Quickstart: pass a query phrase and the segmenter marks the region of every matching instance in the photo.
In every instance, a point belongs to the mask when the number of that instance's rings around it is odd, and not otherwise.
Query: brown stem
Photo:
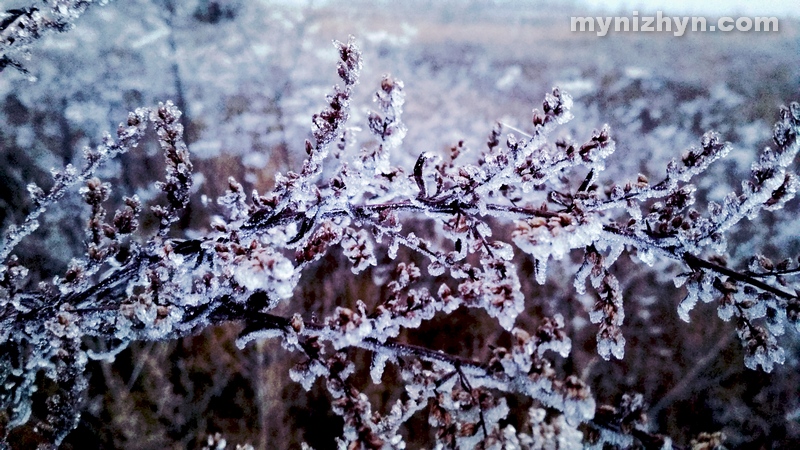
[[[782,298],[790,300],[797,298],[797,294],[792,294],[772,286],[746,274],[737,272],[733,270],[710,261],[704,260],[686,252],[682,257],[685,262],[693,269],[702,268],[708,269],[720,274],[727,276],[737,281],[753,286]]]

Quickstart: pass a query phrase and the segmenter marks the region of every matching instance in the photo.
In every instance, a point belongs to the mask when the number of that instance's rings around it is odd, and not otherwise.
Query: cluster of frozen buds
[[[626,248],[648,265],[657,257],[675,260],[690,270],[678,279],[689,288],[679,313],[685,320],[696,300],[719,301],[721,318],[734,318],[747,353],[746,364],[769,370],[784,357],[776,342],[786,321],[797,326],[800,304],[785,279],[797,269],[765,263],[739,272],[704,254],[724,252],[724,234],[740,220],[782,206],[795,192],[797,182],[789,170],[799,150],[800,105],[784,109],[773,136],[778,149],[765,151],[741,193],[708,205],[707,216],[693,208],[695,187],[689,182],[730,150],[715,134],[704,135],[700,146],[668,165],[664,180],[653,185],[641,174],[632,182],[602,190],[597,183],[615,146],[606,125],[579,144],[566,139],[547,141],[554,128],[571,120],[571,97],[555,88],[533,114],[529,136],[504,135],[500,124],[490,132],[486,150],[474,157],[461,141],[445,156],[422,152],[413,167],[392,167],[392,151],[401,147],[406,130],[402,122],[403,82],[386,75],[375,96],[379,110],[367,116],[368,137],[354,155],[348,152],[358,129],[348,127],[351,97],[361,69],[361,53],[353,40],[335,43],[340,58],[338,72],[344,87],[335,86],[324,110],[314,116],[301,172],[277,173],[273,192],[247,195],[240,183],[230,178],[228,192],[217,201],[228,213],[215,219],[207,236],[185,240],[169,238],[169,231],[191,198],[192,168],[177,110],[170,102],[154,111],[138,110],[96,150],[87,150],[85,169],[56,172],[49,193],[35,186],[29,187],[36,209],[22,226],[8,230],[0,256],[0,342],[35,348],[19,354],[3,385],[20,393],[2,404],[13,427],[27,421],[37,372],[43,371],[63,385],[70,403],[52,410],[71,419],[50,430],[57,444],[75,425],[86,357],[111,359],[131,341],[173,339],[228,320],[247,324],[237,345],[261,338],[280,338],[285,348],[307,356],[289,375],[307,389],[322,377],[346,426],[339,443],[345,448],[403,448],[400,427],[417,411],[428,408],[439,445],[484,448],[537,447],[542,434],[562,433],[556,440],[564,445],[646,442],[668,445],[670,440],[646,433],[640,398],[626,397],[619,408],[597,409],[590,390],[576,375],[560,376],[546,352],[567,356],[572,348],[561,316],[543,317],[533,334],[515,325],[526,307],[515,261],[515,248],[534,259],[536,281],[545,284],[547,263],[582,250],[583,262],[576,272],[575,290],[584,295],[588,278],[597,298],[589,317],[598,327],[598,353],[604,358],[624,358],[623,305],[619,283],[609,269]],[[339,307],[322,320],[274,316],[269,311],[292,296],[306,269],[339,246],[356,274],[378,265],[378,250],[395,260],[401,246],[428,259],[427,275],[440,285],[433,295],[423,283],[424,270],[409,261],[396,264],[384,299],[357,301],[355,309]],[[85,258],[73,261],[64,276],[32,288],[24,283],[28,272],[11,253],[19,241],[35,229],[38,217],[76,183],[90,209]],[[158,184],[167,202],[150,208],[159,220],[159,231],[141,240],[134,239],[142,202],[131,196],[108,223],[105,212],[110,186],[93,175],[98,165],[136,145],[152,123],[166,159],[166,180]],[[396,341],[403,330],[411,332],[437,313],[448,314],[460,307],[483,309],[514,337],[510,348],[495,347],[489,361],[477,362]],[[372,410],[367,397],[350,378],[355,369],[348,349],[372,351],[371,380],[380,384],[386,363],[396,364],[405,384],[405,394],[384,416]],[[509,410],[503,394],[523,395],[536,403],[528,412],[527,430],[517,430],[504,422]],[[83,350],[81,338],[87,335],[114,340],[118,344],[106,354]],[[403,229],[418,219],[433,221],[433,232],[424,237]],[[492,237],[502,226],[513,226],[512,244]],[[337,163],[330,180],[322,179],[325,164]],[[569,173],[577,175],[575,186],[566,180]]]

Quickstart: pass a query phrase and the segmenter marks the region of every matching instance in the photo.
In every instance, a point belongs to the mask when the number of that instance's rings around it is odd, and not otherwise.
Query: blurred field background
[[[569,32],[569,16],[593,14],[576,3],[452,1],[316,2],[130,0],[91,8],[70,32],[52,36],[33,46],[27,67],[36,80],[7,68],[0,78],[0,225],[19,223],[31,206],[25,188],[31,180],[47,186],[50,167],[79,162],[82,147],[98,143],[104,131],[113,131],[130,109],[172,99],[183,109],[188,143],[195,166],[197,191],[182,227],[187,238],[205,232],[232,175],[249,189],[270,189],[276,172],[299,169],[312,114],[325,105],[324,95],[336,81],[334,40],[354,35],[365,55],[351,123],[362,127],[384,72],[405,81],[407,138],[395,161],[410,170],[420,151],[443,151],[463,139],[468,147],[481,150],[495,121],[527,131],[532,110],[556,84],[575,97],[574,119],[565,130],[580,140],[607,122],[618,145],[601,180],[607,183],[645,173],[652,181],[662,178],[667,162],[698,142],[704,131],[717,130],[736,147],[727,160],[715,166],[699,185],[699,199],[718,199],[738,186],[758,151],[768,144],[779,105],[800,99],[800,21],[782,16],[778,33],[611,33],[607,36]],[[527,308],[519,323],[531,327],[544,315],[564,314],[574,351],[556,370],[584,378],[600,403],[611,403],[624,392],[640,392],[648,402],[652,428],[686,445],[697,432],[723,430],[730,448],[800,448],[800,378],[796,332],[784,337],[788,362],[770,374],[746,370],[733,326],[718,319],[713,305],[698,305],[689,325],[679,320],[675,309],[685,293],[671,284],[679,268],[660,263],[650,270],[623,257],[617,265],[626,303],[626,359],[607,363],[596,356],[593,327],[586,312],[593,299],[575,294],[569,272],[553,263],[546,287],[533,283],[531,259],[517,255]],[[303,441],[318,449],[333,448],[342,423],[330,412],[329,399],[318,385],[308,393],[287,377],[290,366],[301,359],[267,340],[238,351],[232,343],[241,327],[232,323],[177,342],[139,343],[120,354],[114,363],[91,362],[92,381],[81,423],[61,448],[200,449],[209,434],[220,433],[231,443],[251,443],[257,448],[298,448]],[[385,272],[375,268],[354,277],[335,250],[306,273],[295,297],[276,313],[326,316],[336,305],[352,306],[358,298],[372,305],[385,295]],[[487,315],[461,309],[403,337],[405,341],[483,360],[510,338]],[[59,274],[82,244],[84,219],[78,195],[66,201],[76,208],[49,212],[41,229],[19,248],[25,264],[38,268],[33,281]],[[730,264],[741,268],[756,251],[778,260],[800,254],[797,199],[784,210],[743,224],[730,240]],[[100,174],[114,184],[113,201],[136,192],[144,201],[157,195],[154,181],[163,170],[163,158],[152,143],[124,157]],[[367,375],[369,358],[353,353],[363,363],[355,379],[370,394],[374,410],[385,412],[402,392],[395,372],[388,366],[383,385],[374,386]],[[423,448],[429,440],[427,418],[420,415],[408,423],[409,448]],[[13,433],[17,448],[34,448],[31,431],[23,427]],[[512,408],[528,408],[524,400],[510,398]],[[394,264],[419,258],[402,252]],[[422,221],[407,227],[428,234]],[[4,10],[26,3],[13,1],[0,4]],[[642,15],[656,12],[640,5]],[[86,342],[101,349],[103,342]]]

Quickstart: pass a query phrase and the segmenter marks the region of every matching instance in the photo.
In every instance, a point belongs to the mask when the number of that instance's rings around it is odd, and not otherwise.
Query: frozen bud
[[[62,280],[62,283],[67,284],[74,285],[81,282],[84,278],[86,267],[85,262],[76,259],[72,259],[66,272]]]
[[[489,136],[487,143],[489,150],[491,150],[499,145],[499,137],[501,133],[502,126],[498,123],[496,123]]]
[[[534,109],[532,115],[532,124],[537,127],[544,125],[545,121],[544,117],[538,109]]]
[[[128,126],[139,126],[142,122],[142,118],[138,115],[133,112],[129,112],[128,114],[127,123]]]
[[[374,254],[373,244],[369,237],[369,233],[363,229],[356,231],[352,229],[348,228],[345,233],[341,241],[341,245],[344,251],[344,255],[350,260],[353,265],[352,270],[353,273],[359,273],[368,267],[377,265],[377,261]]]
[[[694,197],[694,193],[696,189],[693,185],[686,185],[675,191],[666,198],[666,206],[670,208],[674,208],[678,210],[681,210],[693,204],[695,200]]]
[[[782,122],[778,122],[774,125],[773,132],[773,139],[776,144],[781,148],[788,147],[792,140],[793,135],[792,130],[788,127]]]
[[[789,300],[786,307],[786,315],[789,322],[793,324],[797,327],[798,331],[800,331],[800,299],[794,298]]]
[[[355,44],[355,39],[351,36],[346,44],[339,41],[333,41],[339,51],[340,61],[338,64],[338,73],[341,79],[349,86],[353,85],[357,82],[362,65],[360,48]]]
[[[508,134],[506,144],[508,148],[512,150],[516,150],[518,148],[519,144],[519,143],[514,135],[515,134]]]
[[[714,132],[710,132],[704,134],[701,140],[701,145],[703,149],[703,155],[713,155],[722,150],[725,145],[720,139],[720,135]]]
[[[383,137],[385,131],[384,122],[383,118],[378,114],[374,112],[370,112],[368,119],[368,123],[370,130],[375,136],[379,137]]]
[[[181,112],[170,100],[165,104],[160,102],[156,113],[153,115],[151,115],[151,120],[155,121],[158,120],[163,122],[168,125],[174,123],[179,120],[181,116]]]
[[[35,206],[38,206],[45,197],[45,192],[39,187],[35,183],[31,183],[27,185],[27,189]]]
[[[713,433],[701,432],[696,438],[691,440],[691,448],[694,450],[712,450],[722,448],[726,437],[722,431]]]
[[[391,76],[387,75],[388,76],[384,76],[381,82],[381,89],[385,92],[387,93],[391,93],[395,86],[395,81]]]
[[[80,189],[80,193],[87,204],[92,205],[98,205],[108,199],[110,192],[110,184],[104,183],[98,178],[95,177],[87,180],[86,186]]]
[[[116,212],[113,220],[113,224],[119,234],[131,234],[139,227],[138,216],[141,211],[141,203],[138,198],[138,195],[133,197],[125,197],[124,201],[126,206],[125,208]]]
[[[800,123],[800,103],[796,102],[792,102],[789,107],[789,110],[792,116],[792,117],[796,123]]]
[[[290,325],[295,332],[297,333],[301,333],[304,328],[304,322],[302,318],[299,314],[294,314],[290,322]]]

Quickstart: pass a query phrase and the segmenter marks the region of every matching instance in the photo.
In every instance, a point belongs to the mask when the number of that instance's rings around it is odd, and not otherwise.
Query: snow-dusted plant
[[[671,440],[648,429],[641,395],[624,395],[617,405],[597,405],[590,389],[579,377],[554,370],[553,356],[568,357],[572,349],[562,316],[540,317],[538,327],[524,330],[516,321],[527,305],[518,274],[518,260],[532,257],[536,282],[548,284],[547,267],[552,260],[577,260],[574,289],[584,295],[588,279],[596,300],[588,318],[597,325],[597,352],[605,359],[625,357],[623,292],[612,268],[622,252],[633,253],[642,264],[652,265],[657,258],[673,261],[686,269],[675,281],[689,292],[677,312],[686,322],[696,301],[715,302],[722,320],[734,320],[745,351],[745,365],[769,372],[786,357],[777,340],[788,327],[800,329],[800,301],[789,278],[800,271],[791,261],[777,264],[758,254],[745,269],[726,264],[726,236],[741,220],[782,207],[798,189],[793,169],[799,149],[800,104],[781,109],[773,134],[775,149],[766,148],[739,192],[732,192],[720,203],[696,206],[694,180],[731,150],[718,134],[708,133],[679,160],[670,161],[663,179],[653,184],[642,174],[609,185],[602,176],[615,145],[606,125],[581,142],[551,138],[557,128],[572,119],[572,97],[555,88],[534,111],[528,132],[507,133],[500,124],[490,131],[485,150],[472,154],[461,142],[444,155],[423,150],[412,167],[392,166],[391,153],[401,151],[406,128],[402,121],[405,86],[387,74],[375,93],[376,107],[363,124],[351,124],[351,101],[362,65],[360,49],[352,39],[337,43],[339,85],[333,87],[324,109],[312,117],[311,138],[304,143],[307,155],[299,171],[276,175],[272,191],[248,193],[231,177],[228,192],[217,200],[227,213],[214,219],[206,235],[187,238],[174,229],[192,196],[192,166],[178,110],[171,102],[132,112],[114,136],[85,151],[83,166],[54,170],[51,187],[28,186],[35,207],[24,222],[5,231],[0,250],[0,325],[3,436],[31,418],[33,396],[42,374],[57,386],[46,400],[46,416],[36,428],[46,442],[57,446],[78,422],[87,381],[85,368],[89,359],[112,359],[132,342],[175,339],[231,320],[246,325],[236,343],[241,349],[255,339],[279,339],[285,349],[306,356],[288,375],[307,389],[320,379],[331,395],[333,411],[345,420],[339,448],[405,448],[402,425],[421,410],[434,430],[435,448],[570,448],[637,445],[670,448]],[[274,309],[293,298],[305,272],[330,252],[342,252],[356,274],[385,264],[390,272],[384,299],[360,299],[354,308],[338,307],[327,317],[276,315]],[[20,241],[36,230],[40,216],[53,207],[74,187],[90,209],[83,256],[72,261],[64,274],[34,285],[14,252]],[[158,224],[150,235],[140,230],[143,201],[128,196],[112,215],[107,211],[112,185],[98,178],[97,169],[107,161],[138,146],[150,129],[154,132],[165,158],[165,179],[157,183],[164,202],[149,207]],[[406,343],[401,338],[438,314],[446,315],[462,307],[484,310],[511,338],[508,347],[495,346],[488,361],[477,361]],[[357,368],[352,348],[371,352],[371,381],[381,384],[387,364],[394,365],[404,385],[403,396],[385,413],[374,411],[365,392],[351,379]],[[507,395],[527,397],[532,403],[521,430],[508,423]],[[18,21],[37,20],[38,11],[24,11],[3,29],[10,36]],[[86,336],[107,341],[113,350],[101,353],[86,347]],[[400,247],[427,260],[425,268],[401,258]],[[431,232],[422,236],[408,229],[423,221]]]

